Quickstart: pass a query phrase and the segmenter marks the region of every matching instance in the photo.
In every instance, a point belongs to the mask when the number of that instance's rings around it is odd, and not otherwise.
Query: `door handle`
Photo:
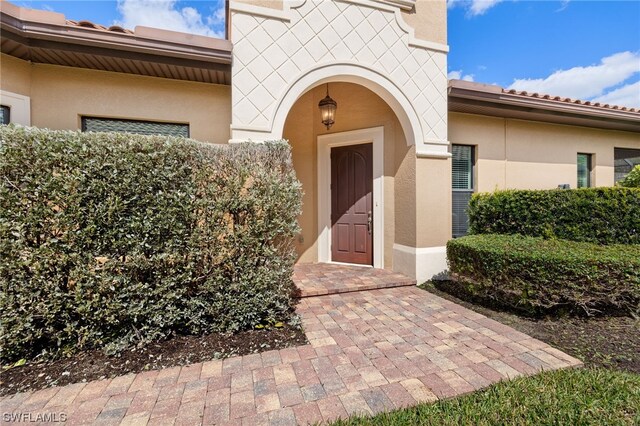
[[[371,236],[372,232],[372,211],[369,211],[368,213],[367,222],[367,226],[368,232]]]

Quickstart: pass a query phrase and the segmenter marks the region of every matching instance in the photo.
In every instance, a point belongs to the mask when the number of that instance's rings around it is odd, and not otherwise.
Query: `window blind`
[[[452,145],[452,234],[454,238],[466,235],[468,231],[468,217],[467,210],[469,202],[474,191],[474,181],[473,177],[474,173],[474,151],[473,146],[459,145]]]
[[[614,180],[617,182],[625,177],[635,166],[640,164],[640,149],[620,148],[614,148]]]
[[[124,132],[148,135],[160,135],[180,137],[189,137],[189,124],[155,122],[131,120],[87,117],[82,117],[82,130],[96,132]]]
[[[467,189],[465,190],[473,189],[473,146],[456,145],[452,145],[452,181],[453,189]]]
[[[452,236],[455,238],[463,236],[468,233],[469,221],[467,209],[474,191],[454,191],[452,199]]]

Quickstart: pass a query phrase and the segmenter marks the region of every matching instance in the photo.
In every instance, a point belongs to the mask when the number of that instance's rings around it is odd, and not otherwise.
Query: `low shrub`
[[[618,185],[622,187],[635,188],[640,188],[640,165],[636,165],[626,177],[618,182]]]
[[[596,244],[510,235],[489,235],[472,235],[449,241],[447,245],[447,258],[453,277],[473,295],[494,300],[501,305],[537,314],[564,311],[591,315],[603,312],[610,314],[638,314],[640,310],[640,245],[614,245],[604,246]]]
[[[604,244],[640,244],[640,189],[616,187],[617,188],[590,188],[571,190],[512,190],[478,194],[473,196],[469,206],[470,234],[516,234]]]
[[[301,205],[301,190],[292,166],[289,146],[285,143],[249,144],[217,146],[171,137],[56,131],[2,125],[0,132],[0,309],[2,361],[70,353],[87,348],[105,348],[109,353],[132,345],[177,334],[230,332],[287,318],[292,310],[292,269],[296,257],[293,242]]]

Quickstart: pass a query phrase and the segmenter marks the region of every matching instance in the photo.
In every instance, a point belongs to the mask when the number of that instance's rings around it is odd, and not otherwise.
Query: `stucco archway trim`
[[[421,122],[410,101],[398,87],[380,73],[355,63],[337,63],[326,65],[320,65],[308,71],[299,77],[287,89],[277,105],[272,121],[270,132],[275,135],[282,135],[287,116],[295,103],[299,98],[312,88],[326,83],[337,82],[345,82],[357,84],[370,89],[384,100],[391,108],[399,119],[409,146],[419,142],[422,134]],[[348,116],[341,119],[348,120]]]
[[[422,123],[411,102],[398,86],[382,74],[357,63],[342,62],[329,64],[319,65],[302,74],[285,90],[284,94],[277,102],[274,114],[271,118],[271,128],[244,126],[232,126],[232,142],[275,140],[282,138],[285,123],[291,109],[299,98],[313,88],[326,83],[337,82],[345,82],[357,84],[370,89],[386,102],[396,115],[402,127],[408,146],[416,145],[416,154],[420,157],[449,157],[446,141],[424,141]]]

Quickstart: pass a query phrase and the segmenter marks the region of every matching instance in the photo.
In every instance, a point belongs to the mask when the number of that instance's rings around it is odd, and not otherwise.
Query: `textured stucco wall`
[[[4,90],[31,96],[31,122],[33,126],[55,129],[79,129],[81,115],[105,117],[189,123],[191,137],[198,140],[217,143],[228,143],[231,117],[230,87],[226,86],[75,68],[41,64],[33,64],[3,55],[0,86]]]
[[[5,54],[0,54],[0,89],[10,92],[26,96],[30,96],[31,92],[31,65],[29,62],[21,60]]]
[[[623,147],[640,149],[640,134],[636,133],[580,127],[458,113],[449,113],[449,136],[451,143],[473,145],[477,146],[477,190],[481,192],[492,191],[496,189],[545,189],[556,188],[558,184],[569,183],[573,189],[577,186],[577,153],[593,154],[594,165],[593,182],[594,186],[612,186],[614,182],[614,147]]]
[[[231,4],[233,53],[232,84],[232,140],[267,140],[281,137],[286,117],[295,101],[317,82],[348,82],[364,86],[377,93],[395,111],[409,144],[416,144],[416,152],[427,155],[447,156],[447,87],[446,54],[438,44],[416,40],[410,27],[404,22],[398,9],[381,2],[366,2],[308,0],[304,2],[294,2],[284,13],[254,8],[242,3]]]
[[[440,247],[445,245],[452,235],[451,195],[451,160],[439,158],[416,158],[416,165],[416,231],[416,247]]]
[[[405,22],[414,29],[416,38],[443,44],[447,44],[447,11],[446,0],[417,0],[414,10],[410,11],[402,11],[402,15]],[[235,0],[239,3],[243,3],[255,6],[264,7],[277,10],[283,10],[283,0]]]
[[[429,41],[443,44],[447,44],[447,11],[446,0],[417,0],[414,11],[406,12],[402,12],[404,20],[414,29],[416,38]]]

